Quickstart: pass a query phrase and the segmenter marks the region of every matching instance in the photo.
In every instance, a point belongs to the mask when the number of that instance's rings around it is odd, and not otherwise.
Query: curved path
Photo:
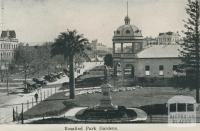
[[[84,109],[89,108],[87,107],[77,107],[73,108],[67,111],[64,115],[66,118],[77,121],[83,121],[78,119],[74,116],[78,113],[78,112]],[[146,112],[143,111],[143,110],[136,108],[126,108],[129,109],[134,110],[137,115],[137,117],[135,119],[131,120],[130,121],[130,122],[134,122],[145,121],[147,120],[147,116]]]
[[[134,121],[132,122],[137,121],[143,121],[147,120],[147,116],[146,112],[143,111],[143,110],[136,108],[127,108],[133,110],[136,112],[137,116],[137,118],[129,121]]]
[[[75,107],[71,109],[59,116],[57,116],[45,117],[45,119],[52,118],[64,118],[62,117],[70,119],[74,121],[84,121],[86,120],[81,120],[76,118],[75,115],[80,111],[89,107]],[[137,116],[138,117],[132,120],[129,121],[131,122],[136,122],[143,121],[147,120],[147,115],[143,110],[136,108],[127,108],[133,110],[136,112]],[[24,120],[24,123],[30,123],[34,121],[41,120],[44,118],[41,117],[37,117],[39,118],[27,119],[29,120]],[[91,122],[96,122],[92,120],[91,120]],[[100,121],[96,120],[99,122],[102,122]]]

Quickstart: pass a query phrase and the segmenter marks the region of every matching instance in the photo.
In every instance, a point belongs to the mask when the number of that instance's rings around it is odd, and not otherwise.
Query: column
[[[113,41],[113,55],[115,52],[115,43]]]
[[[114,61],[113,63],[114,69],[114,76],[117,76],[117,62]]]
[[[123,53],[123,43],[121,43],[121,53]]]
[[[140,46],[140,50],[144,49],[143,48],[143,43],[141,41]]]
[[[124,87],[124,64],[125,64],[122,60],[121,62],[121,69],[122,73],[121,71],[122,75],[122,87]]]
[[[134,43],[132,43],[132,53],[136,53],[134,51]]]

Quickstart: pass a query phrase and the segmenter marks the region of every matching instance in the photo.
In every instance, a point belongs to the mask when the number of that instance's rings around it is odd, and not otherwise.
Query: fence
[[[29,109],[30,109],[36,105],[43,101],[52,95],[58,92],[59,87],[55,86],[57,87],[45,88],[41,89],[36,91],[38,95],[38,97],[36,98],[34,93],[27,94],[27,96],[22,100],[17,103],[20,103],[21,101],[21,104],[13,104],[7,105],[0,107],[0,123],[4,123],[3,124],[12,122],[17,121],[19,121],[19,119],[22,119],[20,114],[22,114]]]

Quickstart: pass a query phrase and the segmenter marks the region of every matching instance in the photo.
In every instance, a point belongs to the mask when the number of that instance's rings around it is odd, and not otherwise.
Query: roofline
[[[120,59],[181,59],[181,57],[161,57],[147,58],[143,58],[137,57],[133,58],[129,57],[125,58],[121,57],[123,58],[119,57],[112,57],[115,59],[119,58]]]

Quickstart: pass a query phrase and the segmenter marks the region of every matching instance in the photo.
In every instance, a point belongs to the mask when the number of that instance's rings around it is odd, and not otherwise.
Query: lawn
[[[185,95],[189,95],[194,96],[194,91],[185,90],[179,91],[171,87],[146,87],[144,88],[136,88],[135,90],[131,91],[115,92],[111,93],[112,99],[112,103],[117,105],[129,107],[135,107],[144,108],[145,110],[145,106],[151,105],[155,105],[155,104],[164,106],[164,108],[166,108],[165,104],[167,101],[169,99],[175,95],[181,95],[179,94]],[[64,96],[65,92],[61,92],[63,93],[59,93],[55,94],[47,99],[47,101],[44,101],[39,104],[26,112],[24,117],[27,118],[36,117],[46,115],[44,116],[54,115],[58,115],[63,113],[69,109],[70,108],[72,107],[68,106],[64,106],[63,102],[68,100],[68,97]],[[100,99],[102,95],[100,94],[85,94],[77,96],[76,97],[75,101],[77,106],[93,106],[98,104]],[[159,115],[159,112],[158,114],[155,115]]]
[[[69,98],[64,95],[65,93],[63,92],[61,93],[57,93],[51,96],[37,105],[30,109],[24,113],[24,119],[36,117],[45,116],[58,115],[62,113],[62,112],[67,110],[68,108],[62,103],[68,99]]]
[[[181,95],[179,94],[186,95],[190,95],[194,96],[194,92],[193,91],[191,92],[187,90],[185,90],[181,92],[171,87],[146,87],[142,88],[136,88],[136,89],[132,91],[118,92],[111,93],[112,99],[112,103],[118,105],[129,107],[138,107],[146,105],[158,104],[162,104],[168,102],[166,101],[175,95]],[[81,106],[91,106],[96,105],[99,101],[101,97],[101,94],[89,94],[85,95],[81,95],[76,97],[76,99],[80,104],[81,102]]]

